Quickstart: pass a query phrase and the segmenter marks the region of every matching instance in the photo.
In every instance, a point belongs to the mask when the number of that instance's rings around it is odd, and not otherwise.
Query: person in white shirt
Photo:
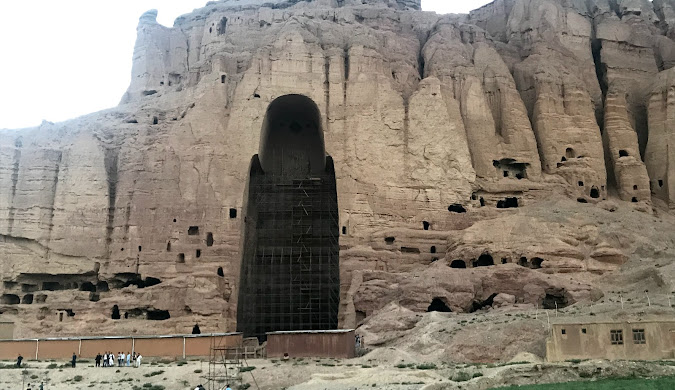
[[[131,354],[129,351],[126,356],[126,366],[129,367],[131,363],[130,364],[131,360]]]
[[[114,361],[114,353],[111,352],[109,355],[109,367],[113,367],[115,366]]]
[[[139,367],[140,369],[142,359],[142,355],[139,353],[136,359],[138,369]]]

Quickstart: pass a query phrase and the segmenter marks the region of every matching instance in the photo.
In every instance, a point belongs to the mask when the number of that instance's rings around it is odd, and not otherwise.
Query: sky
[[[4,81],[0,85],[0,129],[38,126],[43,120],[58,122],[118,105],[130,81],[132,57],[139,15],[150,9],[158,9],[158,23],[171,27],[175,18],[205,5],[208,0],[30,0],[0,0],[0,49],[2,53],[0,61],[0,73]],[[441,13],[465,13],[492,0],[422,0],[423,10]]]

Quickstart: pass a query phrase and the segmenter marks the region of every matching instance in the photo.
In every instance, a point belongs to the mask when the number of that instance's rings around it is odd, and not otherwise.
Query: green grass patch
[[[242,367],[240,370],[240,372],[249,372],[254,370],[257,368],[254,366],[249,366],[245,367]]]
[[[144,377],[150,377],[160,375],[164,373],[163,369],[158,371],[154,371],[150,373],[146,374],[144,374]]]

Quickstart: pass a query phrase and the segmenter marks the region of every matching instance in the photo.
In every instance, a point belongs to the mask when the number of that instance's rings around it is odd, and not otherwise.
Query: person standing
[[[39,385],[39,390],[44,390],[44,382],[41,382],[40,387]]]
[[[110,367],[114,367],[115,366],[114,361],[115,360],[114,353],[110,352],[109,355],[109,365]]]
[[[72,368],[75,368],[76,367],[76,363],[77,357],[75,353],[73,352],[71,363],[72,364]]]
[[[98,353],[95,358],[95,367],[100,367],[102,357],[100,353]]]
[[[23,357],[20,353],[17,358],[17,361],[16,366],[20,368],[22,363]]]
[[[130,368],[131,356],[130,352],[127,352],[126,359],[126,366]]]
[[[139,353],[137,356],[136,360],[137,364],[137,367],[140,368],[142,360],[142,355]]]
[[[121,352],[118,352],[117,357],[118,363],[118,367],[122,367],[123,356]]]
[[[107,367],[108,361],[108,354],[106,351],[103,356],[103,367]]]

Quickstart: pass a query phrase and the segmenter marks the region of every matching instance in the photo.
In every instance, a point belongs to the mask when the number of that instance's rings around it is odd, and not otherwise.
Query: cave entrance
[[[441,298],[434,298],[431,303],[427,308],[427,312],[453,312]]]
[[[259,153],[252,158],[247,197],[244,239],[237,318],[237,330],[244,333],[245,337],[258,337],[262,342],[269,331],[320,330],[337,329],[340,286],[339,277],[339,236],[340,232],[335,175],[333,159],[325,153],[321,114],[316,104],[310,99],[301,95],[286,95],[276,99],[268,106],[261,133]]]
[[[474,267],[478,267],[493,266],[494,262],[493,257],[489,254],[482,254],[474,264]]]
[[[452,267],[450,268],[462,269],[466,268],[466,262],[462,260],[453,260],[450,265]]]

